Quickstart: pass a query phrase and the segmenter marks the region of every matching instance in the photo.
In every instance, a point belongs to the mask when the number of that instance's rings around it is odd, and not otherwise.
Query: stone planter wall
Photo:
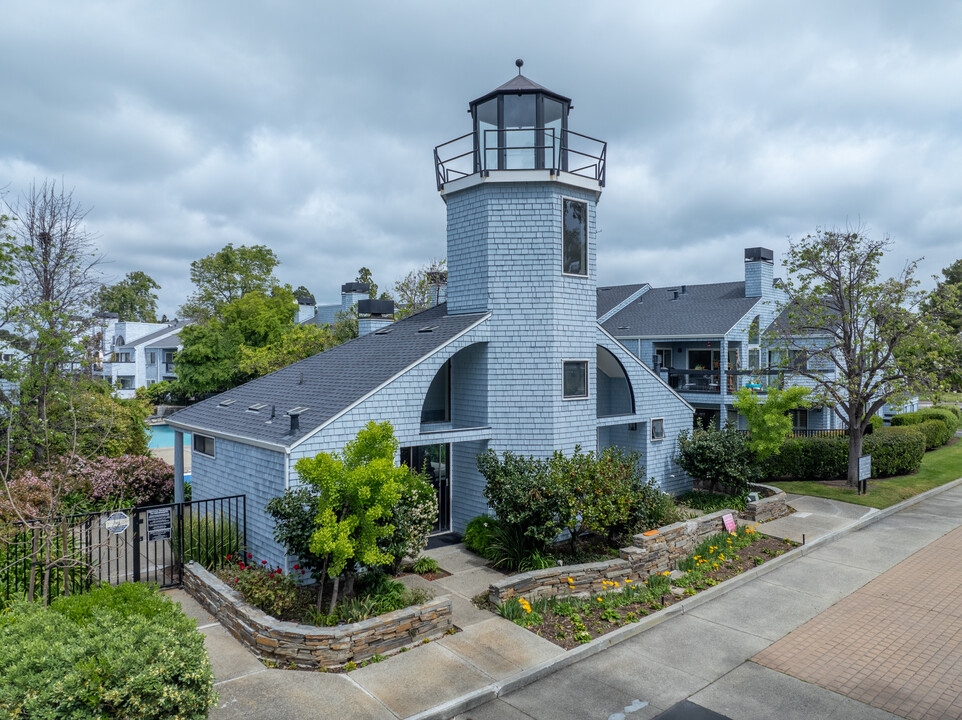
[[[277,661],[282,668],[293,664],[300,668],[337,667],[352,661],[358,663],[376,654],[389,655],[405,647],[417,645],[426,639],[436,639],[452,627],[451,600],[445,597],[436,598],[422,605],[414,606],[356,623],[333,627],[316,627],[280,621],[245,603],[241,595],[198,564],[184,566],[183,581],[184,588],[235,637],[261,658]]]
[[[763,496],[756,502],[748,503],[746,510],[739,513],[740,518],[756,522],[762,522],[786,516],[793,511],[787,506],[784,490],[767,485],[752,483],[749,488]],[[693,487],[710,493],[711,483],[705,481],[693,480]]]
[[[778,488],[771,486],[759,484],[752,484],[750,488],[767,497],[762,497],[757,501],[748,503],[745,511],[738,514],[741,518],[757,522],[763,522],[783,517],[793,512],[787,505],[785,492]]]
[[[641,534],[634,536],[632,545],[621,549],[619,558],[600,562],[563,566],[517,574],[489,586],[489,600],[495,604],[516,597],[524,597],[529,600],[542,597],[570,594],[582,597],[610,591],[602,582],[618,582],[623,588],[626,580],[642,582],[651,574],[673,569],[677,561],[689,555],[705,538],[724,531],[723,516],[728,513],[735,514],[735,510],[723,510],[703,516],[663,527],[649,535]],[[573,580],[574,589],[569,588],[568,577]]]

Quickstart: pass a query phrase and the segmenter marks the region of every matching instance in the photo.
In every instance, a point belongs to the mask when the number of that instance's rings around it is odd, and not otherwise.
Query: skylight
[[[388,327],[386,328],[382,328],[375,331],[374,334],[379,335],[385,335],[391,332],[393,329],[392,327]]]
[[[310,408],[299,406],[286,411],[288,415],[297,415],[307,411]]]
[[[220,402],[218,406],[225,407],[230,406],[236,402],[236,399],[227,399]]]
[[[416,332],[421,333],[423,333],[432,332],[439,327],[437,325],[433,325],[431,326],[426,326],[421,328]]]
[[[248,407],[248,411],[257,412],[262,409],[268,406],[266,403],[255,403]]]

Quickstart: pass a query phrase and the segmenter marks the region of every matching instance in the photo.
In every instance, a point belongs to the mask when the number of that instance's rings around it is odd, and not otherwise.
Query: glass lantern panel
[[[504,95],[504,154],[505,162],[504,169],[535,169],[535,156],[536,96],[532,94],[524,95]]]
[[[543,101],[544,125],[544,167],[557,169],[561,166],[561,148],[562,122],[564,110],[564,104],[556,100],[545,97]]]
[[[481,169],[498,169],[498,98],[493,98],[476,107],[478,142],[479,151],[482,165]]]

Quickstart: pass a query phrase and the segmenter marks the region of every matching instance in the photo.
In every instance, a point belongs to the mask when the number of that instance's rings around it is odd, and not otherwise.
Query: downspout
[[[284,491],[287,492],[290,488],[290,448],[285,447],[284,452]],[[285,552],[284,561],[284,573],[287,574],[290,572],[288,555]]]

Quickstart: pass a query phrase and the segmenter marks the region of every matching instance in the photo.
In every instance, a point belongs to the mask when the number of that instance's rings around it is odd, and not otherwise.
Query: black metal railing
[[[50,521],[18,522],[0,526],[0,594],[6,602],[16,597],[53,599],[59,596],[86,591],[98,584],[118,584],[124,582],[153,582],[164,588],[181,585],[183,563],[193,561],[211,567],[221,563],[226,556],[246,547],[246,496],[239,495],[198,501],[126,508],[105,512],[70,515]]]
[[[437,146],[434,150],[437,186],[440,191],[446,183],[475,174],[487,175],[491,170],[520,170],[549,169],[554,175],[561,171],[595,180],[604,188],[606,179],[606,142],[573,131],[543,128],[484,129],[478,138],[471,132]]]

